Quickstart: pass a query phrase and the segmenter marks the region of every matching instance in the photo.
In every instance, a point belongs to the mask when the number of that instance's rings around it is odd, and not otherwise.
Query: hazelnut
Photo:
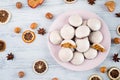
[[[45,17],[48,19],[52,19],[53,18],[53,14],[49,12],[47,13],[46,13]]]
[[[26,74],[22,71],[21,70],[18,74],[19,78],[23,78],[25,75]]]
[[[21,2],[17,2],[16,5],[16,6],[18,9],[22,8],[22,3]]]
[[[100,67],[100,71],[101,73],[105,73],[107,70],[108,69],[104,66],[102,67]]]
[[[120,44],[120,38],[117,38],[117,37],[113,39],[113,42],[116,44]]]
[[[53,80],[60,80],[56,77],[55,77],[53,78],[51,79]]]
[[[20,27],[16,27],[14,30],[15,33],[20,33],[21,32],[21,28]]]
[[[36,29],[38,25],[38,24],[34,22],[34,24],[33,22],[30,26],[31,29]]]

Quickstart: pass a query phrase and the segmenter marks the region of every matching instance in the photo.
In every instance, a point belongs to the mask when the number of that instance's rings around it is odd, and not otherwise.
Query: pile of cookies
[[[96,18],[91,18],[87,20],[83,20],[81,16],[79,15],[71,15],[68,19],[68,24],[66,24],[59,30],[55,30],[51,32],[49,37],[50,41],[52,44],[61,46],[61,48],[58,53],[58,55],[59,59],[63,62],[68,62],[73,64],[74,65],[78,65],[82,64],[85,60],[85,59],[92,60],[90,59],[95,59],[97,56],[99,51],[100,52],[105,52],[105,48],[100,44],[103,40],[103,35],[101,31],[100,33],[100,30],[102,26],[102,24],[100,20]]]

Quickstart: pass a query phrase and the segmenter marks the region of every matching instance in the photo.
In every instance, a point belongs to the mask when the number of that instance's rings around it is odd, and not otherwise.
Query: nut
[[[34,24],[33,22],[30,26],[31,29],[36,29],[38,25],[38,24],[34,22]]]
[[[104,66],[102,67],[100,67],[100,71],[101,73],[105,73],[107,70],[108,69]]]
[[[49,12],[47,13],[46,13],[45,17],[48,19],[52,19],[53,18],[53,14]]]
[[[21,70],[18,74],[19,78],[23,78],[25,75],[26,74],[22,71]]]
[[[16,5],[16,6],[18,9],[22,8],[22,3],[21,2],[17,2]]]
[[[120,44],[120,38],[117,38],[117,37],[113,39],[113,42],[116,44]]]
[[[53,80],[60,80],[56,77],[55,77],[53,78],[51,79]]]
[[[20,33],[21,32],[21,28],[20,27],[16,27],[14,30],[15,33]]]
[[[105,4],[105,5],[110,12],[113,12],[115,9],[115,5],[116,5],[114,1],[107,1]]]

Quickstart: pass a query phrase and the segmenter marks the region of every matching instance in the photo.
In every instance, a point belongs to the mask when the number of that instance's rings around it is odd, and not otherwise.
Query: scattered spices
[[[23,78],[25,75],[26,74],[22,71],[21,70],[18,74],[19,78]]]
[[[113,43],[118,44],[120,44],[120,38],[117,37],[113,39]]]
[[[33,22],[30,26],[31,29],[36,29],[38,25],[38,24],[34,22],[34,24]]]
[[[110,12],[113,12],[115,9],[116,3],[113,1],[107,1],[105,4],[105,5]]]
[[[39,28],[38,33],[39,34],[43,35],[46,34],[46,30],[43,28]]]
[[[95,1],[97,0],[88,0],[88,3],[91,5],[95,4]]]
[[[21,28],[20,27],[16,27],[14,30],[15,33],[20,33],[21,32]]]
[[[22,3],[21,2],[17,2],[16,5],[17,8],[20,9],[22,8]]]
[[[120,58],[118,58],[118,54],[114,54],[113,59],[114,62],[119,62]]]
[[[108,73],[108,77],[112,80],[119,80],[120,78],[120,69],[115,67],[113,67],[109,69],[107,75]]]
[[[53,14],[49,12],[48,11],[45,15],[46,18],[48,19],[52,19],[53,18]]]
[[[8,20],[9,14],[6,10],[0,10],[0,22],[3,23],[4,23]]]
[[[22,38],[24,42],[29,43],[33,42],[35,39],[35,33],[29,30],[25,30],[27,31],[23,32]]]
[[[13,60],[14,56],[11,52],[9,55],[8,53],[7,60]]]
[[[4,41],[0,40],[0,52],[4,51],[6,47],[6,43]]]
[[[116,15],[115,13],[116,17],[120,17],[120,13],[116,13]]]
[[[105,73],[107,70],[108,69],[104,66],[102,67],[100,67],[100,71],[101,73]]]
[[[53,80],[60,80],[56,77],[55,77],[53,78],[51,79]]]
[[[40,74],[46,72],[48,67],[47,66],[46,62],[42,60],[37,61],[35,62],[33,67],[35,72],[39,73]]]

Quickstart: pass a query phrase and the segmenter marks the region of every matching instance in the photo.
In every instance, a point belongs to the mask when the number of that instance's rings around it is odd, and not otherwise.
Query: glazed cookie
[[[75,31],[73,27],[67,24],[65,25],[64,25],[60,31],[60,33],[62,37],[62,38],[67,39],[72,39],[74,36]]]
[[[34,41],[36,37],[34,32],[29,30],[27,30],[23,32],[22,37],[23,41],[27,43],[30,43]]]
[[[50,34],[50,39],[51,43],[56,44],[60,44],[62,41],[63,40],[59,32],[60,31],[54,30],[56,31],[52,31]]]
[[[105,52],[106,51],[104,47],[100,44],[94,43],[91,47],[101,52]]]
[[[3,9],[0,9],[0,24],[5,24],[9,22],[7,21],[9,21],[11,17],[11,13],[7,10]]]
[[[89,40],[88,42],[88,38],[83,38],[85,39],[76,39],[76,41],[77,49],[76,47],[77,51],[81,52],[85,52],[89,49],[90,45]]]
[[[92,48],[89,49],[89,50],[84,53],[85,58],[88,59],[93,59],[98,55],[97,50],[96,50]]]
[[[75,65],[79,65],[83,63],[84,62],[84,58],[83,54],[79,52],[75,52],[72,60],[71,59],[71,63]]]
[[[84,26],[86,25],[82,26],[81,26],[76,29],[75,34],[77,38],[84,38],[88,36],[89,36],[90,32],[90,28],[89,30],[88,26]]]
[[[73,53],[71,49],[67,48],[61,48],[58,54],[59,59],[63,62],[69,62],[73,57]]]
[[[81,16],[77,15],[74,15],[70,16],[68,21],[70,25],[75,26],[73,27],[77,27],[81,25],[82,24],[82,20]]]
[[[99,31],[95,31],[97,32],[91,32],[89,38],[90,42],[93,43],[98,43],[102,42],[103,38],[103,36],[101,32]]]
[[[89,20],[88,18],[87,24],[90,28],[92,31],[96,31],[100,30],[101,26],[101,21],[98,19],[94,18],[90,18]]]
[[[34,62],[33,67],[33,71],[38,74],[42,74],[46,72],[48,70],[48,66],[46,61],[44,60],[38,60]]]

